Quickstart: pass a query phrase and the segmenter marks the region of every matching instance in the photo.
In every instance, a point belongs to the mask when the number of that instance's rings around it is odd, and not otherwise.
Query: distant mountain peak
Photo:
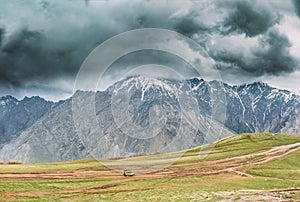
[[[0,99],[0,100],[11,101],[18,101],[16,98],[10,95],[5,95],[7,96],[2,96]]]
[[[142,76],[132,76],[114,83],[107,90],[95,92],[78,90],[70,99],[56,103],[50,103],[38,97],[25,98],[19,101],[10,96],[2,97],[1,100],[14,100],[20,104],[0,107],[0,133],[2,142],[0,142],[0,160],[19,160],[23,162],[41,162],[58,161],[85,158],[88,153],[93,154],[97,157],[109,157],[114,156],[114,147],[118,146],[120,155],[129,155],[139,152],[152,153],[172,141],[182,147],[204,144],[217,137],[223,131],[228,134],[250,132],[259,132],[268,131],[274,133],[284,133],[294,135],[300,135],[300,97],[288,91],[271,87],[265,83],[261,82],[239,85],[229,85],[220,81],[206,81],[200,78],[181,80],[157,78],[150,78]],[[74,122],[74,113],[72,104],[74,100],[78,101],[79,110],[76,116],[81,115],[85,118],[79,116],[77,126]],[[95,99],[95,111],[84,110],[84,106],[90,106],[89,98]],[[149,136],[155,138],[147,141],[138,138],[140,134],[146,140]],[[194,118],[190,119],[184,114],[186,110]],[[184,99],[183,106],[177,95]],[[182,132],[185,137],[178,136],[178,131]],[[216,93],[216,97],[211,97],[211,93]],[[196,124],[192,124],[191,120],[197,120]],[[182,123],[183,117],[188,119]],[[220,106],[214,106],[220,102]],[[173,149],[178,147],[167,147]]]
[[[21,132],[29,127],[33,124],[42,116],[46,113],[51,110],[55,103],[48,101],[44,100],[44,99],[37,96],[31,97],[26,97],[21,100],[19,100],[12,96],[9,95],[1,97],[0,102],[0,149],[5,144],[11,141],[19,136]]]

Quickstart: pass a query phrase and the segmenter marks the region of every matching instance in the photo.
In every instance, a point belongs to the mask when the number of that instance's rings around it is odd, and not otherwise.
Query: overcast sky
[[[74,80],[79,69],[84,60],[93,49],[106,40],[118,34],[135,29],[144,28],[161,28],[176,31],[194,40],[205,50],[216,66],[225,82],[232,84],[238,84],[256,81],[262,81],[279,88],[287,89],[300,94],[300,1],[266,0],[261,1],[215,0],[165,0],[122,0],[118,1],[110,0],[50,0],[0,0],[0,96],[8,94],[21,98],[25,96],[39,95],[47,99],[56,100],[68,97],[73,93]],[[141,52],[118,61],[116,67],[107,78],[114,78],[114,75],[132,64],[136,66],[151,63],[159,63],[166,66],[175,66],[185,68],[185,64],[167,54]]]

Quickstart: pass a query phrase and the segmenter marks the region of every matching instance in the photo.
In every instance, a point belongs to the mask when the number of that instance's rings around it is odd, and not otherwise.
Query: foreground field
[[[79,201],[260,201],[293,201],[300,200],[300,137],[281,135],[274,135],[266,133],[258,134],[244,134],[227,138],[218,142],[210,153],[203,159],[199,158],[199,152],[205,150],[201,147],[179,153],[183,156],[170,166],[152,173],[138,173],[133,177],[124,177],[120,171],[107,168],[94,160],[85,160],[46,164],[0,165],[0,201]],[[133,157],[128,159],[106,160],[110,164],[121,167],[129,161],[133,161],[142,164],[157,162],[158,159],[167,161],[179,152],[172,154],[161,154]]]

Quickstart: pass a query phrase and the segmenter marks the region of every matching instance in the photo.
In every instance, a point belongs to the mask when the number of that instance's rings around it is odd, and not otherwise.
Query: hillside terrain
[[[65,162],[42,164],[0,165],[0,201],[75,201],[194,201],[293,201],[300,200],[300,137],[267,133],[259,133],[257,134],[244,134],[228,137],[217,142],[209,155],[204,158],[199,158],[201,151],[205,150],[205,146],[179,152],[182,156],[174,164],[152,173],[141,173],[137,170],[133,170],[137,174],[132,177],[124,177],[121,170],[107,168],[95,160],[82,160]],[[175,153],[163,154],[145,155],[126,158],[102,159],[124,168],[127,160],[133,160],[141,164],[152,162],[156,160],[165,161],[172,157]]]
[[[116,83],[103,92],[94,92],[78,91],[69,99],[55,103],[47,102],[40,98],[27,98],[19,103],[26,101],[32,104],[20,111],[18,107],[22,104],[7,108],[8,104],[2,106],[6,111],[1,113],[3,130],[0,124],[0,160],[6,162],[15,160],[28,163],[35,162],[40,163],[73,160],[92,157],[103,158],[121,156],[129,156],[141,153],[164,153],[188,149],[200,145],[210,143],[234,134],[249,132],[263,132],[282,133],[296,136],[300,134],[300,97],[288,91],[274,88],[259,82],[237,86],[232,86],[221,82],[213,81],[208,82],[197,78],[183,81],[167,79],[159,79],[140,77],[130,77]],[[0,103],[4,102],[4,97]]]
[[[50,101],[43,100],[45,99],[38,97],[32,97],[30,98],[26,97],[22,100],[18,100],[11,96],[5,96],[0,99],[0,149],[6,144],[11,141],[15,139],[19,136],[21,132],[33,125],[36,121],[53,108],[57,104]]]

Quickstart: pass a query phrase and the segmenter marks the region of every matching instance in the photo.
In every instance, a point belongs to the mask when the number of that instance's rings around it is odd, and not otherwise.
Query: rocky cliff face
[[[262,83],[256,83],[238,86],[232,86],[215,81],[207,82],[201,79],[194,79],[183,81],[137,77],[130,77],[115,84],[103,92],[87,92],[77,91],[72,98],[54,107],[46,113],[31,126],[22,132],[20,136],[4,146],[0,151],[0,160],[18,160],[24,162],[43,162],[58,161],[85,158],[89,155],[98,158],[102,157],[125,156],[140,153],[166,152],[189,148],[214,141],[218,139],[235,133],[269,131],[275,133],[284,133],[299,135],[300,97],[288,91],[276,89]]]
[[[263,83],[255,83],[241,86],[235,86],[228,89],[227,102],[228,104],[227,109],[229,113],[225,125],[238,133],[247,132],[254,132],[269,131],[275,133],[284,133],[292,135],[300,135],[300,97],[288,91],[273,88]]]
[[[26,97],[20,101],[15,98],[11,96],[6,96],[1,98],[0,99],[0,148],[2,148],[4,144],[6,144],[12,140],[18,137],[22,131],[28,128],[32,125],[42,116],[46,113],[51,110],[51,109],[55,104],[52,102],[47,101],[39,97],[32,97],[30,98]]]
[[[30,127],[26,130],[17,138],[4,146],[0,153],[0,159],[6,162],[10,160],[15,160],[23,162],[52,162],[62,160],[71,160],[86,157],[86,153],[83,151],[84,149],[76,133],[73,122],[72,113],[71,100],[67,100],[55,107],[38,120]]]
[[[267,131],[275,133],[285,133],[293,135],[300,135],[300,96],[285,90],[273,88],[264,83],[258,82],[250,84],[246,84],[238,86],[232,86],[225,84],[223,85],[226,96],[226,117],[224,125],[231,130],[237,133],[252,132],[260,132]],[[206,82],[200,79],[193,79],[190,80],[193,90],[197,97],[200,109],[208,115],[211,113],[211,105],[209,96],[212,86],[211,84],[215,82]]]

